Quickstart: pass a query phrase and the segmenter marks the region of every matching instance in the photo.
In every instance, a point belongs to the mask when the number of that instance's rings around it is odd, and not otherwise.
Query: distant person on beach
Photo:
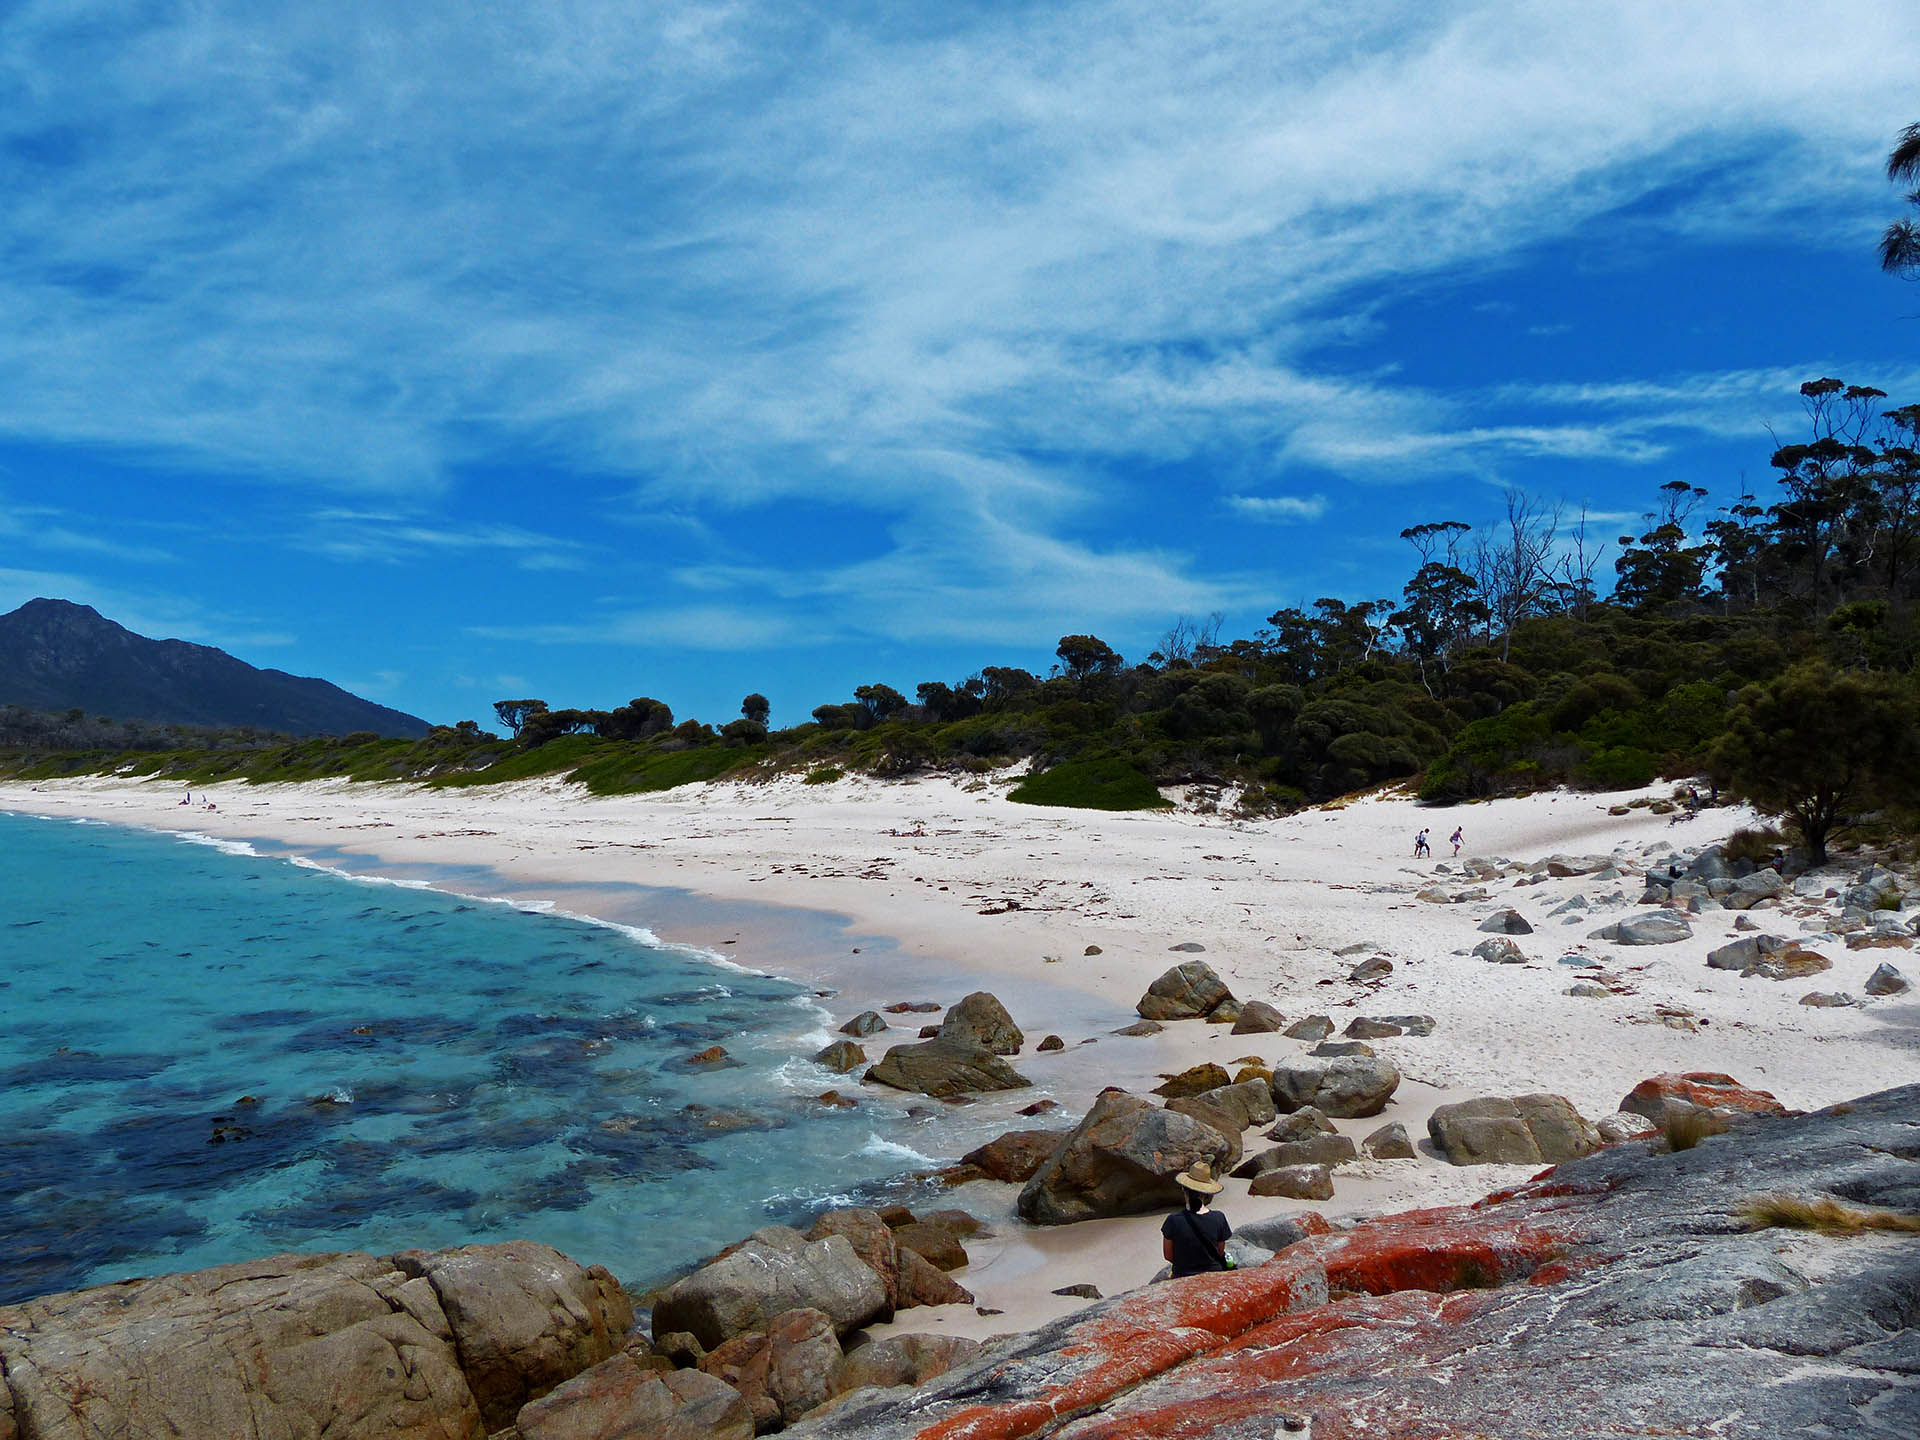
[[[1457,858],[1463,843],[1463,827],[1457,827],[1450,838],[1453,856]]]
[[[1225,1245],[1232,1232],[1226,1217],[1210,1209],[1211,1199],[1224,1187],[1212,1177],[1209,1164],[1201,1159],[1173,1178],[1184,1190],[1185,1206],[1162,1222],[1163,1256],[1171,1265],[1173,1278],[1234,1268],[1226,1255]]]
[[[1423,828],[1416,835],[1414,845],[1414,858],[1422,858],[1430,855],[1429,831]]]

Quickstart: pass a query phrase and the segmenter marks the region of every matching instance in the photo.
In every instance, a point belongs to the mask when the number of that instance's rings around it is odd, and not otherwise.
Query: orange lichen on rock
[[[1704,1108],[1773,1115],[1787,1115],[1787,1108],[1769,1092],[1744,1086],[1727,1075],[1715,1072],[1662,1073],[1638,1083],[1622,1103],[1620,1109],[1656,1117],[1664,1112],[1666,1101],[1679,1100]]]

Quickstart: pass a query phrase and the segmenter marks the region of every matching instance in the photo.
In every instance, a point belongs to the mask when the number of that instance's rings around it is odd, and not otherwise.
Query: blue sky
[[[1828,373],[1920,400],[1920,290],[1877,273],[1872,243],[1901,205],[1881,168],[1897,129],[1920,118],[1920,31],[1903,5],[1097,3],[894,5],[778,3],[280,4],[14,0],[0,23],[0,610],[45,593],[89,603],[142,632],[214,643],[254,663],[323,676],[432,720],[483,719],[503,695],[604,707],[644,693],[717,723],[759,689],[786,723],[872,679],[902,688],[1004,662],[1044,669],[1058,635],[1089,630],[1138,658],[1178,616],[1224,611],[1228,634],[1248,634],[1277,606],[1396,594],[1414,559],[1398,531],[1429,519],[1491,520],[1513,486],[1594,514],[1599,533],[1620,534],[1670,478],[1706,486],[1718,504],[1768,480],[1769,432],[1795,434],[1799,381]]]

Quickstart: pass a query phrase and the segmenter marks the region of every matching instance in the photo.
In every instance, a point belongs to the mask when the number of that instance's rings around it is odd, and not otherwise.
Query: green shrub
[[[1069,760],[1027,777],[1009,793],[1010,800],[1043,806],[1121,811],[1167,808],[1169,804],[1146,774],[1124,757],[1108,755]]]
[[[821,766],[811,770],[805,775],[803,783],[807,785],[819,785],[831,783],[841,778],[845,772],[841,768],[833,766]]]

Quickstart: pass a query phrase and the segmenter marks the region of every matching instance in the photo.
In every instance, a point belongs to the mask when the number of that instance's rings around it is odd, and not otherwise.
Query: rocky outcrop
[[[866,1063],[868,1058],[863,1048],[852,1040],[841,1040],[826,1046],[812,1057],[814,1062],[837,1073],[846,1073]]]
[[[1158,1021],[1204,1018],[1222,1003],[1233,999],[1230,990],[1211,967],[1203,961],[1188,961],[1170,969],[1153,982],[1137,1004],[1136,1011],[1145,1019]]]
[[[1534,1094],[1508,1098],[1492,1097],[1439,1106],[1428,1119],[1429,1137],[1447,1159],[1457,1165],[1490,1164],[1554,1164],[1589,1154],[1601,1144],[1600,1134],[1563,1096]]]
[[[879,1274],[861,1260],[845,1236],[831,1233],[814,1242],[789,1227],[771,1226],[758,1231],[733,1252],[681,1279],[657,1298],[651,1323],[655,1336],[678,1331],[690,1332],[709,1353],[733,1337],[765,1329],[776,1316],[792,1310],[811,1309],[825,1313],[842,1334],[879,1317],[890,1307],[887,1289]]]
[[[1277,1067],[1273,1073],[1272,1086],[1276,1107],[1287,1112],[1309,1105],[1333,1118],[1359,1118],[1379,1114],[1400,1084],[1400,1071],[1387,1059],[1361,1056],[1351,1056],[1324,1060],[1301,1059]]]
[[[970,993],[953,1006],[944,1016],[938,1032],[939,1038],[978,1045],[997,1055],[1005,1056],[1018,1054],[1024,1044],[1024,1035],[1000,1001],[988,991]]]
[[[990,1050],[965,1041],[937,1038],[926,1041],[893,1046],[863,1077],[865,1081],[939,1097],[1026,1087],[1031,1083]]]
[[[1306,1234],[1263,1265],[1174,1281],[1096,1302],[937,1379],[911,1397],[858,1396],[795,1429],[796,1440],[1149,1440],[1252,1440],[1290,1433],[1397,1440],[1468,1434],[1487,1440],[1538,1440],[1538,1436],[1715,1435],[1737,1440],[1825,1434],[1903,1440],[1920,1431],[1920,1392],[1910,1381],[1920,1322],[1920,1249],[1902,1238],[1787,1228],[1798,1211],[1763,1200],[1776,1192],[1840,1202],[1857,1214],[1920,1208],[1910,1155],[1920,1087],[1908,1087],[1815,1115],[1759,1121],[1670,1156],[1631,1144],[1594,1154],[1478,1205],[1391,1216],[1335,1234]]]
[[[522,1406],[612,1354],[633,1321],[631,1302],[606,1270],[579,1266],[546,1246],[519,1242],[380,1258],[360,1253],[292,1255],[50,1296],[0,1308],[0,1358],[12,1414],[0,1409],[23,1440],[115,1435],[246,1436],[253,1440],[300,1440],[323,1434],[343,1440],[474,1440],[510,1424]]]
[[[1100,1093],[1088,1112],[1046,1164],[1029,1179],[1018,1198],[1018,1213],[1032,1223],[1053,1225],[1174,1207],[1183,1194],[1173,1177],[1199,1159],[1219,1168],[1233,1147],[1228,1138],[1185,1115],[1153,1106],[1150,1102],[1115,1088]]]

